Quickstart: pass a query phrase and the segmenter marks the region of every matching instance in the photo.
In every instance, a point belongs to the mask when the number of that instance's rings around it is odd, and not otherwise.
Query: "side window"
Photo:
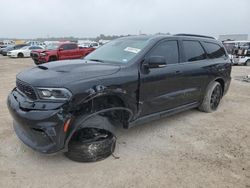
[[[61,48],[64,50],[68,50],[68,44],[65,44],[60,47]]]
[[[171,64],[178,63],[179,58],[178,49],[178,45],[177,41],[163,41],[165,42],[161,42],[154,48],[152,50],[149,54],[149,56],[161,56],[165,57],[166,61],[167,64]]]
[[[77,45],[75,44],[69,44],[68,46],[69,50],[73,50],[77,48]]]
[[[183,45],[184,51],[186,57],[186,61],[190,62],[195,61],[206,59],[206,55],[204,50],[201,45],[199,41],[183,41]]]
[[[204,45],[205,47],[209,58],[213,59],[214,58],[219,58],[225,56],[226,56],[224,48],[220,46],[217,44],[208,42],[204,42]]]

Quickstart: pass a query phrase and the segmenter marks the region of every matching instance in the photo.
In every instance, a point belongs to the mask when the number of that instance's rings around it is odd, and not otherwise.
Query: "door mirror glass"
[[[59,48],[59,51],[63,51],[64,50],[61,46],[61,48]]]
[[[145,62],[145,66],[149,68],[158,68],[165,67],[166,65],[166,61],[165,57],[161,56],[151,56],[147,58]]]

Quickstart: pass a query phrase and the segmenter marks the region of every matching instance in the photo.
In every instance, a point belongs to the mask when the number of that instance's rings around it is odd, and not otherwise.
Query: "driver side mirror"
[[[59,51],[63,51],[64,50],[61,46],[61,48],[59,48]]]
[[[147,58],[144,63],[144,66],[148,68],[161,68],[166,66],[167,64],[166,65],[166,60],[164,56],[151,56]]]

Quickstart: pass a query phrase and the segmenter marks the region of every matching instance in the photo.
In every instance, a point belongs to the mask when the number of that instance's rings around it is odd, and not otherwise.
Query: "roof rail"
[[[173,36],[185,36],[198,37],[206,38],[215,39],[214,37],[202,35],[190,34],[186,34],[182,33],[184,34],[180,33],[182,34],[176,34]]]

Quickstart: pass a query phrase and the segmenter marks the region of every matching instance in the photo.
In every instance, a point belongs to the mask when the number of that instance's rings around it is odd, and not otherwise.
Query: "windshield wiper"
[[[102,62],[103,64],[104,61],[103,60],[95,59],[86,59],[91,61]]]

